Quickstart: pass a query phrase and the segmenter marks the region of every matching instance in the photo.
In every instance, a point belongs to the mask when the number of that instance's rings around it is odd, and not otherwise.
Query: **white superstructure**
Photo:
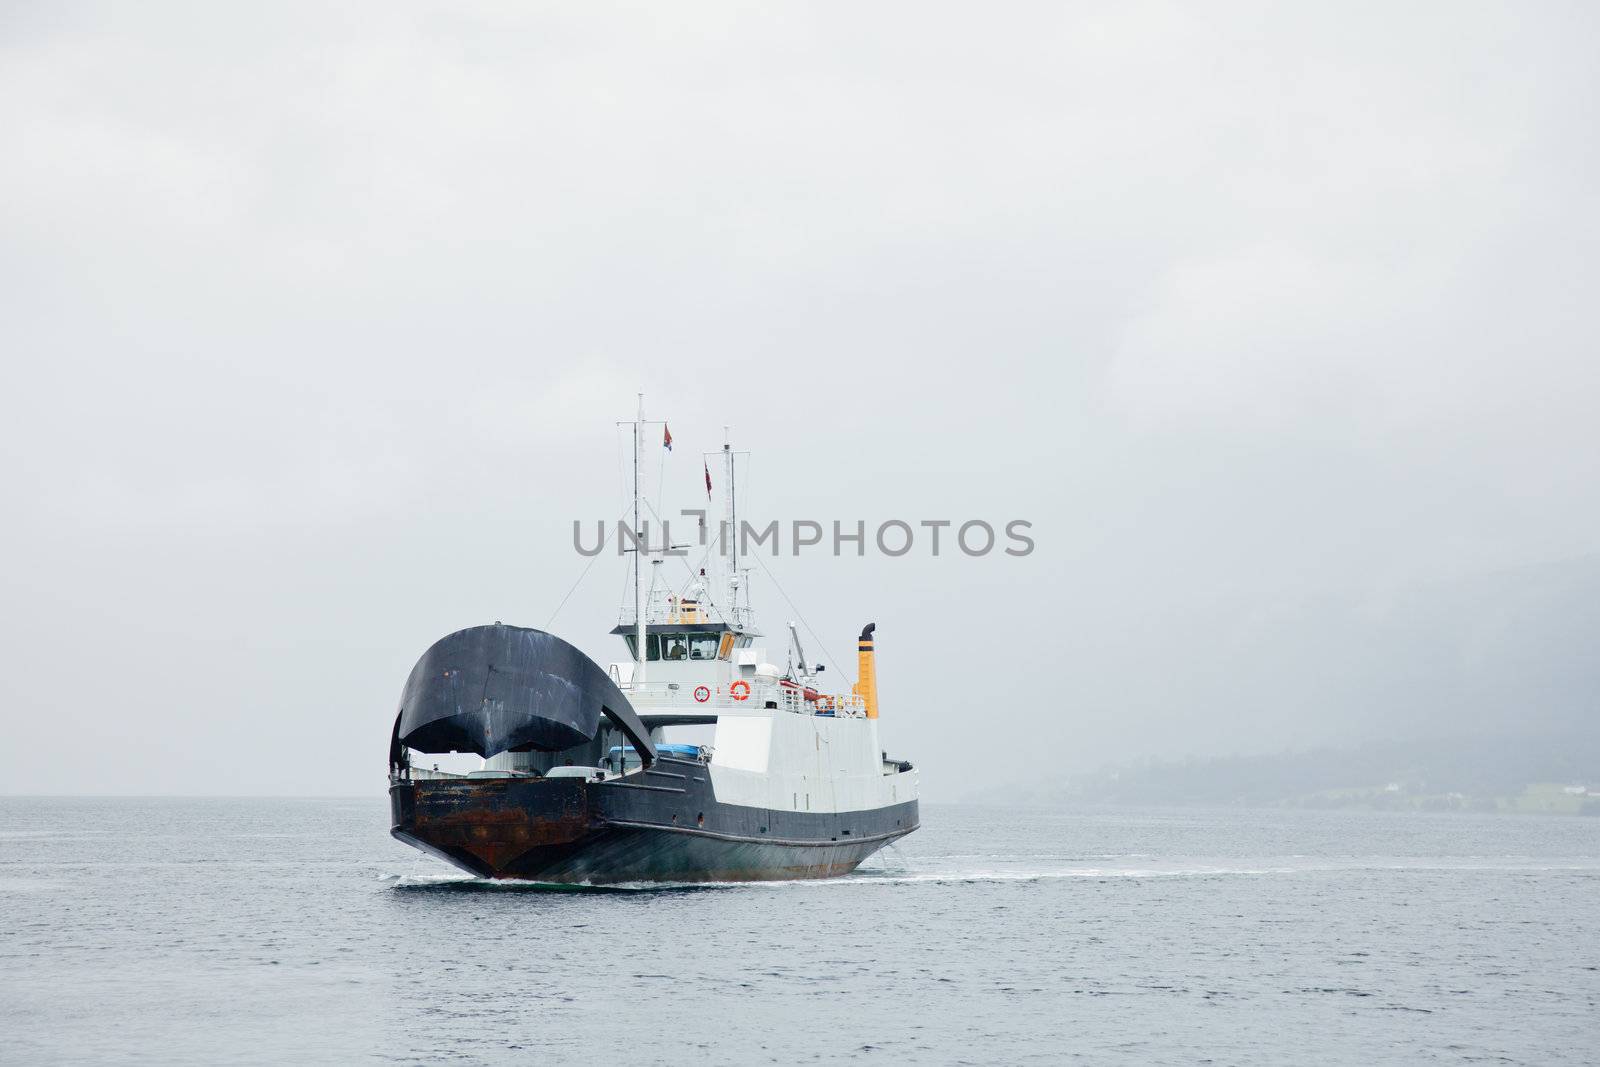
[[[722,519],[699,547],[699,559],[660,539],[660,525],[642,518],[652,512],[641,491],[639,473],[647,426],[666,426],[644,420],[642,396],[637,420],[629,424],[634,455],[632,555],[633,593],[612,633],[626,642],[628,658],[610,664],[608,670],[657,744],[692,742],[709,762],[710,779],[718,802],[781,811],[825,813],[873,810],[918,799],[918,775],[908,763],[888,759],[880,741],[872,626],[863,631],[857,648],[858,681],[841,692],[827,692],[824,667],[807,659],[796,625],[791,622],[781,668],[761,643],[750,606],[748,574],[738,564],[735,454],[727,441],[716,455],[723,479]],[[638,772],[619,735],[607,743],[608,758],[594,772],[611,776]],[[528,754],[506,753],[487,761],[490,768],[521,771]],[[683,570],[681,581],[668,578],[668,563]],[[705,460],[709,497],[711,461]]]

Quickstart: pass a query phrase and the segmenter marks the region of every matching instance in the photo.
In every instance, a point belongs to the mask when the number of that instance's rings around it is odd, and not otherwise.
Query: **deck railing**
[[[692,607],[670,605],[658,599],[648,600],[645,618],[648,625],[680,625],[692,629],[695,625],[727,623],[733,630],[744,632],[752,631],[754,623],[753,610],[745,607],[727,608],[707,603]],[[636,616],[630,611],[619,611],[617,618],[618,625],[627,628],[629,633],[636,624]]]
[[[805,700],[802,689],[747,681],[739,683],[743,699],[736,698],[732,684],[713,685],[709,683],[648,683],[642,686],[621,686],[637,710],[648,712],[664,709],[715,712],[765,709],[770,701],[779,710],[800,714],[819,714],[847,718],[865,717],[866,709],[862,698],[852,695],[820,694],[816,700]]]

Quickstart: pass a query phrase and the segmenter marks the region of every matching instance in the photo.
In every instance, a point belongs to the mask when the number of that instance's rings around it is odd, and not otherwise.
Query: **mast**
[[[634,579],[636,602],[636,666],[633,685],[633,689],[642,689],[646,679],[646,620],[642,563],[645,550],[641,522],[641,505],[640,472],[642,461],[644,410],[643,392],[638,394],[639,403],[637,419],[634,424],[633,522],[635,535]]]
[[[724,476],[727,489],[727,510],[729,515],[732,536],[731,563],[729,574],[728,600],[729,606],[729,626],[737,626],[739,574],[739,532],[736,505],[734,471],[734,461],[728,429],[725,425],[724,458]]]

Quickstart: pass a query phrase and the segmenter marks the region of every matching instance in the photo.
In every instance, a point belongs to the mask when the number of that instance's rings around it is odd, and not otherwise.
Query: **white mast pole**
[[[731,627],[737,625],[739,573],[738,569],[739,547],[739,536],[734,483],[734,462],[729,434],[729,427],[725,426],[724,458],[725,462],[724,476],[726,485],[727,503],[732,540],[731,555],[731,564],[729,572],[729,613],[728,622]]]
[[[633,688],[641,690],[646,680],[646,619],[643,563],[644,543],[641,521],[641,504],[640,475],[643,449],[644,402],[642,392],[638,394],[639,400],[638,416],[634,426],[634,485],[633,519],[636,542],[635,549],[636,638],[636,667]]]

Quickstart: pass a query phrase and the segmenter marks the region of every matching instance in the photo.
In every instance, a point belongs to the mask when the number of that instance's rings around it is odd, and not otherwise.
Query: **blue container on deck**
[[[655,745],[657,755],[694,759],[701,758],[702,746],[679,743],[664,743]],[[626,757],[629,762],[636,762],[639,758],[636,750],[631,746],[612,746],[607,755],[613,762],[621,757],[626,747]]]

